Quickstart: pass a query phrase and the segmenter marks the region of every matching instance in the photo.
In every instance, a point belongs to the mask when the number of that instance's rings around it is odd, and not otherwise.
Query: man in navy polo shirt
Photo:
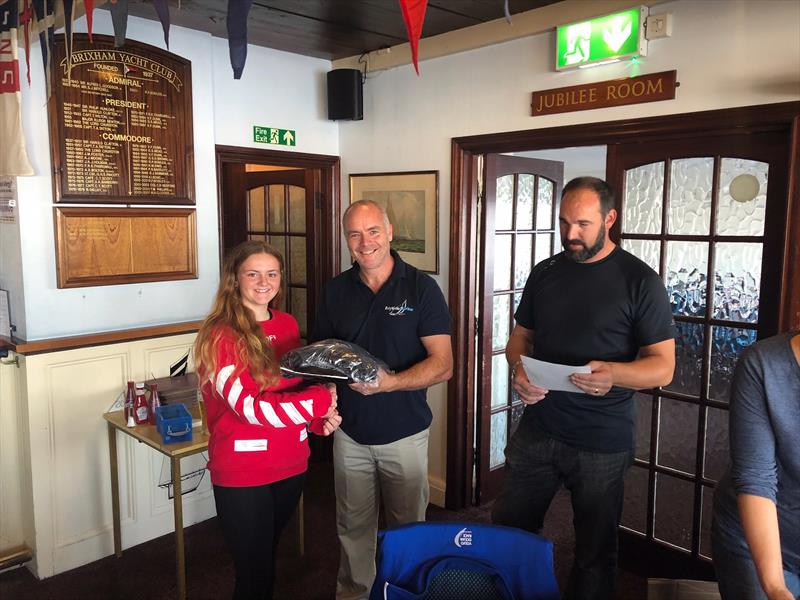
[[[379,501],[383,500],[388,527],[424,520],[429,496],[427,473],[428,429],[433,417],[426,401],[426,388],[452,377],[452,357],[449,313],[441,290],[432,278],[404,262],[390,247],[392,228],[384,208],[371,200],[360,200],[350,205],[343,216],[344,235],[355,264],[327,284],[323,290],[311,340],[333,338],[356,343],[387,363],[392,373],[382,372],[376,384],[339,384],[338,400],[342,423],[335,436],[333,448],[338,532],[341,548],[336,600],[367,599],[375,576],[375,557]]]

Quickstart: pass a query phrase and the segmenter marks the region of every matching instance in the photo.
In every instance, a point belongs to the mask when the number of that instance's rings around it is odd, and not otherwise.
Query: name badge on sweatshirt
[[[246,452],[267,451],[267,439],[248,439],[246,440],[235,440],[234,445],[234,452]]]

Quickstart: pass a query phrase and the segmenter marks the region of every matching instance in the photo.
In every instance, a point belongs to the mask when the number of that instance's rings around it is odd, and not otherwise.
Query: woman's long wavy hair
[[[272,344],[266,337],[251,311],[243,304],[238,284],[238,276],[242,263],[255,254],[265,253],[276,258],[280,266],[281,284],[278,292],[268,306],[272,308],[282,309],[284,293],[284,260],[279,251],[263,241],[251,240],[242,243],[230,250],[224,262],[218,290],[211,310],[198,332],[194,346],[194,358],[201,385],[217,371],[217,346],[225,332],[235,340],[238,363],[246,367],[262,390],[276,384],[280,376],[279,367]]]

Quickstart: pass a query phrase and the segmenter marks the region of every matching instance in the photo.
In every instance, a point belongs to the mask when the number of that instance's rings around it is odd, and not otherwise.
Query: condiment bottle
[[[127,381],[127,389],[124,404],[124,419],[127,424],[128,421],[128,417],[133,415],[133,409],[135,398],[134,381]]]
[[[156,423],[156,409],[161,406],[160,398],[158,392],[156,383],[152,383],[150,386],[150,391],[149,408],[150,408],[149,423],[155,425]]]
[[[139,382],[135,384],[134,420],[137,425],[148,423],[150,411],[145,393],[145,388],[144,383]]]

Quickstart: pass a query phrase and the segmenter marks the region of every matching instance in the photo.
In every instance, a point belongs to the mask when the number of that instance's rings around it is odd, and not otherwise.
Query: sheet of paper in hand
[[[550,390],[557,390],[581,393],[585,392],[570,382],[569,376],[574,373],[590,373],[591,370],[588,365],[580,366],[574,366],[551,363],[524,356],[521,356],[522,362],[526,374],[530,382],[540,387]]]

